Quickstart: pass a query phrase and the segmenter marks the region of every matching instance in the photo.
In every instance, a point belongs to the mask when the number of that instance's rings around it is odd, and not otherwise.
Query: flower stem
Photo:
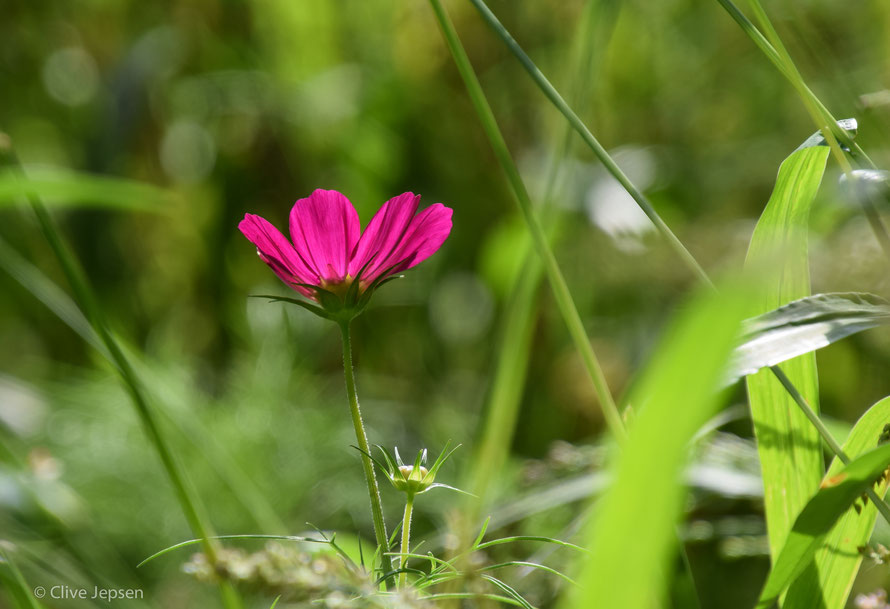
[[[407,574],[404,570],[407,564],[408,557],[407,555],[410,551],[410,531],[412,518],[414,495],[409,492],[406,496],[406,502],[403,519],[401,535],[400,562],[400,568],[403,571],[399,574],[398,581],[398,588],[401,589],[405,587],[407,583]]]
[[[345,381],[356,438],[360,452],[369,494],[376,540],[382,563],[388,547],[388,542],[379,489],[370,456],[370,449],[361,415],[356,389],[351,344],[349,321],[343,321],[339,323],[341,331]]]

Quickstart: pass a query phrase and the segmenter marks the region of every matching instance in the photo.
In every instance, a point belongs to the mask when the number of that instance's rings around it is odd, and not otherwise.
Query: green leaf
[[[737,286],[725,286],[719,293],[709,292],[684,308],[632,392],[629,402],[637,412],[622,448],[610,469],[614,481],[596,505],[596,515],[588,534],[592,555],[578,580],[583,590],[565,595],[563,607],[620,607],[624,609],[647,609],[660,605],[672,551],[677,542],[675,526],[681,512],[685,493],[682,474],[689,457],[689,443],[696,433],[713,415],[723,400],[718,390],[744,314],[751,305],[749,291]]]
[[[890,445],[884,445],[859,457],[834,475],[827,476],[823,487],[807,504],[796,520],[774,564],[758,603],[759,608],[768,607],[777,600],[781,592],[806,569],[829,532],[838,520],[866,490],[876,482],[890,463]]]
[[[822,547],[816,551],[814,560],[815,568],[806,571],[790,588],[785,598],[784,609],[809,609],[816,607],[827,609],[843,609],[862,560],[858,548],[868,543],[878,513],[872,502],[867,502],[859,512],[852,510],[846,512],[834,526]],[[868,409],[856,423],[843,446],[844,452],[854,460],[876,446],[885,426],[890,420],[890,398],[885,398]],[[844,465],[836,458],[828,469],[828,476],[836,476],[842,471]],[[883,498],[885,487],[877,488],[877,494]]]
[[[890,323],[890,302],[877,296],[865,293],[828,293],[803,298],[746,321],[743,326],[744,335],[742,344],[736,348],[728,378],[732,382],[742,376],[755,373],[761,368],[775,365],[797,356],[819,349],[855,333],[881,325]]]
[[[13,560],[10,554],[12,547],[5,541],[6,547],[0,543],[0,580],[21,609],[42,609],[43,605],[37,600],[32,592],[33,588],[26,580],[21,571]]]
[[[88,174],[55,168],[38,168],[28,167],[24,176],[19,168],[0,169],[0,207],[16,204],[26,197],[40,197],[48,206],[97,206],[131,210],[164,211],[166,205],[175,200],[174,192],[145,183],[113,177]]]
[[[817,489],[823,473],[821,441],[817,432],[771,372],[764,370],[747,378],[748,397],[760,458],[764,489],[765,508],[771,554],[775,559],[797,515]],[[826,146],[799,148],[781,164],[774,190],[755,229],[749,248],[746,265],[765,277],[767,288],[756,314],[771,311],[784,304],[810,295],[807,235],[810,208],[822,179],[829,151]],[[818,413],[818,385],[815,356],[811,353],[784,362],[782,369]]]

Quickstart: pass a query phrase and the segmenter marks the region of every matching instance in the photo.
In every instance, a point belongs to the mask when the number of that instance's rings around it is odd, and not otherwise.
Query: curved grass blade
[[[689,444],[697,432],[712,416],[722,402],[718,389],[742,319],[752,299],[746,285],[730,285],[718,292],[708,292],[685,307],[632,391],[630,401],[639,412],[629,430],[627,441],[611,466],[614,482],[599,500],[588,538],[593,553],[577,579],[583,590],[572,591],[563,598],[562,607],[620,607],[624,609],[649,609],[660,604],[664,592],[666,572],[676,540],[675,526],[682,508],[684,493],[682,473],[689,456]]]
[[[543,571],[557,576],[570,584],[577,585],[577,584],[573,579],[561,572],[553,568],[537,563],[525,561],[510,561],[508,562],[500,563],[483,567],[479,571],[485,571],[514,566],[519,566],[531,569]]]
[[[586,553],[588,550],[580,546],[564,541],[548,537],[540,536],[512,536],[478,544],[474,546],[473,551],[479,550],[498,545],[523,541],[531,541],[548,543],[577,550]]]
[[[289,541],[314,543],[327,544],[336,547],[331,540],[325,539],[316,539],[293,536],[272,535],[258,534],[245,534],[241,535],[230,535],[214,536],[210,539],[219,540],[254,539]],[[173,545],[163,549],[148,557],[137,564],[137,568],[141,567],[149,562],[166,554],[180,548],[203,543],[203,539],[191,539]]]
[[[867,543],[874,527],[877,511],[873,501],[866,501],[860,511],[849,510],[838,520],[822,546],[816,552],[814,560],[815,569],[806,570],[789,589],[783,605],[784,609],[809,609],[816,607],[827,609],[842,609],[845,605],[862,560],[859,549]],[[855,459],[878,445],[885,426],[890,420],[890,398],[885,398],[875,404],[862,415],[849,434],[843,447],[845,453]],[[828,470],[828,477],[837,476],[844,466],[836,457]],[[876,489],[878,497],[883,497],[886,484]]]
[[[821,488],[800,513],[779,553],[760,598],[757,607],[762,609],[771,606],[778,598],[782,591],[792,583],[809,565],[828,533],[839,519],[867,489],[872,487],[890,464],[890,443],[873,450],[857,458],[835,475],[827,476]]]
[[[824,470],[820,435],[769,369],[747,377],[748,398],[760,457],[764,488],[764,499],[771,555],[775,559],[798,513],[817,489]],[[773,192],[754,230],[745,264],[765,276],[767,288],[756,313],[770,312],[784,304],[810,295],[807,234],[810,208],[823,176],[829,151],[825,146],[812,146],[795,151],[781,164]],[[813,410],[818,413],[818,386],[815,357],[812,353],[785,362],[781,368]]]
[[[429,595],[423,598],[434,601],[441,600],[491,600],[514,606],[524,606],[523,604],[509,597],[495,594],[477,593],[464,593],[459,592],[455,593],[441,593]]]
[[[7,549],[0,545],[0,582],[4,582],[4,587],[9,591],[21,609],[42,609],[43,605],[37,600],[32,592],[33,588],[29,585],[24,576],[16,564],[12,560]],[[10,573],[5,573],[4,565],[7,566]]]
[[[14,204],[29,197],[40,197],[51,205],[75,207],[98,206],[118,209],[165,212],[176,197],[173,192],[145,183],[113,177],[89,174],[54,168],[26,167],[26,177],[16,168],[0,169],[0,208]]]
[[[743,325],[743,342],[734,352],[728,381],[733,382],[740,377],[757,372],[760,368],[772,366],[806,353],[819,349],[855,333],[881,325],[890,323],[890,302],[872,294],[862,293],[828,293],[811,296],[793,301],[779,308],[746,321]]]
[[[85,341],[91,345],[113,364],[114,363],[108,351],[99,339],[89,322],[71,298],[39,269],[24,258],[0,236],[0,267],[25,289],[32,294]]]
[[[489,575],[481,575],[480,578],[491,583],[517,602],[517,604],[525,609],[536,609],[512,587],[498,579]]]

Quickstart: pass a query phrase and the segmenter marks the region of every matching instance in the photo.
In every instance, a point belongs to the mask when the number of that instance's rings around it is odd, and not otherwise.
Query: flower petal
[[[349,265],[349,274],[354,277],[367,264],[362,280],[372,280],[379,272],[397,262],[398,258],[390,261],[392,253],[399,248],[403,237],[410,224],[419,204],[420,196],[407,192],[389,200],[381,207],[368,224],[359,241]]]
[[[383,271],[388,269],[387,276],[413,267],[434,254],[442,245],[449,235],[452,228],[452,218],[453,210],[439,203],[437,203],[425,209],[414,218],[402,237],[399,247],[390,254],[386,263],[375,276],[367,278],[372,280]]]
[[[307,198],[299,199],[294,205],[290,214],[290,233],[296,251],[315,276],[310,283],[319,283],[323,281],[339,282],[345,277],[348,271],[349,258],[359,239],[360,231],[360,223],[356,210],[346,197],[337,191],[317,189]]]
[[[244,218],[238,225],[239,230],[256,246],[259,257],[276,273],[281,280],[304,295],[311,296],[311,291],[295,285],[301,283],[311,283],[315,281],[314,273],[308,269],[299,256],[292,245],[281,233],[278,229],[262,217],[252,214],[246,214]]]

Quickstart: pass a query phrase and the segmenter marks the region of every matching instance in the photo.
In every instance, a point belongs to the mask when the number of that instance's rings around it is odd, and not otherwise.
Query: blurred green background
[[[116,330],[130,347],[171,437],[221,533],[303,532],[308,525],[370,537],[370,516],[345,400],[337,328],[293,307],[248,298],[248,294],[287,292],[235,227],[245,212],[258,213],[283,228],[293,201],[320,187],[340,190],[356,205],[364,224],[387,198],[409,190],[454,208],[454,230],[440,253],[379,292],[354,328],[358,389],[372,442],[436,454],[448,439],[464,444],[440,476],[456,486],[467,480],[487,400],[511,284],[527,267],[522,223],[426,3],[375,0],[234,2],[211,0],[147,3],[99,0],[73,2],[5,0],[0,21],[0,125],[27,169],[60,168],[140,180],[174,192],[143,212],[69,206],[54,211]],[[710,273],[738,269],[780,162],[815,129],[794,92],[716,3],[581,1],[519,3],[497,0],[490,5],[558,88],[589,100],[575,108]],[[151,606],[190,607],[213,599],[213,590],[177,572],[188,549],[136,570],[132,566],[156,550],[192,536],[113,369],[7,273],[0,271],[0,536],[14,543],[32,584],[66,580],[144,588]],[[695,282],[615,183],[573,139],[551,204],[559,221],[554,246],[614,394],[623,395],[677,303]],[[525,520],[502,518],[506,529],[570,536],[584,505],[559,485],[595,470],[602,420],[588,380],[544,284],[535,295],[534,328],[510,463],[498,477],[493,508],[529,498]],[[890,5],[874,0],[850,8],[839,2],[779,0],[768,7],[806,79],[835,115],[859,119],[859,141],[881,168],[890,161]],[[544,194],[549,168],[562,149],[565,125],[467,1],[447,3],[533,196]],[[745,606],[756,594],[767,565],[757,493],[722,492],[702,482],[690,501],[690,554],[704,606]],[[838,169],[830,164],[812,222],[813,290],[890,292],[886,265],[865,221],[837,190]],[[890,391],[890,333],[872,330],[819,352],[823,407],[842,426]],[[0,207],[0,238],[67,290],[64,278],[26,205]],[[726,473],[758,474],[744,408],[735,408],[724,431],[699,451]],[[417,539],[442,533],[460,499],[444,495],[418,500]],[[388,519],[398,522],[399,496],[384,488]],[[546,607],[552,584],[537,578],[532,595]],[[869,568],[865,585],[880,581],[886,571]],[[586,10],[595,24],[578,39]]]

